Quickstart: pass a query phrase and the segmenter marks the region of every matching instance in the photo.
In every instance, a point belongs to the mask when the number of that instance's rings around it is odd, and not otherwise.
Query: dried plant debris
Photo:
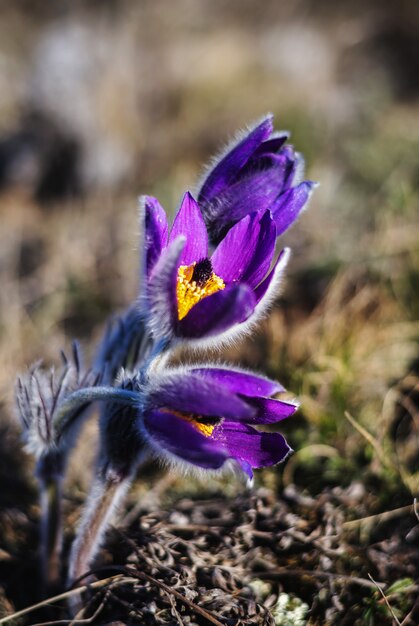
[[[287,487],[280,498],[270,489],[261,488],[255,493],[228,499],[221,495],[207,500],[185,497],[161,509],[149,505],[128,527],[113,528],[101,553],[101,566],[94,570],[94,578],[82,580],[79,584],[91,583],[91,589],[83,595],[83,607],[76,619],[88,619],[91,624],[137,624],[153,626],[184,624],[190,626],[209,624],[286,626],[291,625],[391,625],[393,618],[388,606],[401,621],[411,610],[419,589],[414,581],[419,571],[418,522],[412,507],[407,507],[399,516],[380,514],[366,536],[359,533],[362,523],[357,523],[354,518],[363,516],[368,496],[358,482],[345,489],[326,490],[315,498],[303,494],[292,486]],[[39,622],[39,613],[34,613],[19,623],[34,624]],[[57,609],[53,619],[65,618],[65,609]]]

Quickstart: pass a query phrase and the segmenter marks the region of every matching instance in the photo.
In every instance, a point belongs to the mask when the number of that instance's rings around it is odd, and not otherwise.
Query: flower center
[[[177,285],[178,319],[182,320],[197,303],[204,298],[226,288],[223,280],[213,272],[210,259],[204,259],[187,266],[182,264],[178,270]]]
[[[183,414],[178,416],[190,423],[193,427],[206,437],[210,437],[215,429],[216,423],[209,423],[215,421],[210,418],[206,419],[201,417],[198,417],[199,420],[205,420],[203,421],[197,421],[196,417],[192,415],[187,415]]]
[[[221,419],[220,417],[203,416],[185,413],[171,409],[166,409],[162,408],[164,409],[159,409],[163,412],[167,412],[175,415],[179,418],[189,423],[197,430],[202,434],[207,437],[211,436],[216,426],[220,423]]]

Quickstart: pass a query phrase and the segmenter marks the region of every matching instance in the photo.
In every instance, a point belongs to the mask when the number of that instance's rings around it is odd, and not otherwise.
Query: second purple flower
[[[169,338],[204,339],[225,333],[235,326],[254,319],[264,312],[271,300],[269,296],[272,287],[279,282],[288,258],[288,250],[283,250],[274,264],[276,229],[270,211],[250,213],[233,226],[211,254],[209,248],[207,229],[199,206],[190,193],[186,193],[176,216],[170,234],[164,210],[155,198],[145,197],[144,201],[146,242],[146,267],[148,287],[148,298],[155,335]]]

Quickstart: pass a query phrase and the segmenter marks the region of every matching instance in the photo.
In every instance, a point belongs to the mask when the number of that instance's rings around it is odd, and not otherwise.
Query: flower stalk
[[[54,426],[57,438],[58,440],[68,430],[79,413],[91,403],[97,401],[108,401],[117,402],[126,405],[136,405],[138,402],[138,394],[131,392],[131,391],[109,386],[103,386],[99,387],[89,387],[77,390],[67,397],[58,409],[54,418]]]
[[[49,594],[58,588],[60,582],[61,576],[62,524],[62,485],[63,479],[61,475],[56,475],[43,479],[39,478],[40,489],[41,519],[41,565],[42,579],[44,587],[44,593]]]
[[[140,464],[147,456],[147,450],[137,426],[140,413],[139,402],[141,395],[139,386],[135,387],[133,381],[128,381],[123,388],[119,387],[114,389],[116,401],[106,403],[103,407],[100,418],[100,450],[96,470],[84,511],[71,552],[68,581],[70,585],[85,574],[93,562],[108,527],[119,504],[123,499],[133,480]],[[121,399],[136,397],[136,403],[121,405]]]
[[[132,477],[120,478],[113,476],[107,477],[98,477],[94,483],[85,506],[85,510],[79,525],[75,541],[72,548],[69,565],[68,581],[70,585],[87,573],[100,545],[101,540],[119,503],[124,497],[132,481]]]
[[[89,405],[95,401],[111,402],[120,408],[121,403],[130,406],[138,404],[139,396],[131,390],[120,389],[110,385],[96,386],[97,376],[88,372],[81,376],[79,348],[73,345],[73,359],[70,363],[63,354],[64,365],[61,371],[47,373],[35,365],[27,375],[18,380],[17,389],[17,400],[28,449],[34,453],[37,459],[36,474],[39,483],[41,515],[40,546],[41,578],[44,593],[54,592],[59,585],[61,570],[60,562],[62,546],[62,485],[69,455],[73,447]]]

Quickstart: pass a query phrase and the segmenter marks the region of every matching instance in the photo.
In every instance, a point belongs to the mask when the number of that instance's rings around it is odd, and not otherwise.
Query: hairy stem
[[[49,477],[46,481],[41,480],[41,557],[42,577],[44,588],[44,592],[48,593],[58,588],[60,581],[60,563],[62,540],[62,524],[61,519],[62,515],[61,508],[62,482],[62,476]]]
[[[89,387],[80,389],[74,392],[66,398],[66,400],[62,403],[54,416],[54,424],[55,436],[58,440],[69,426],[74,416],[78,414],[83,407],[95,401],[112,401],[126,405],[135,406],[139,401],[139,397],[138,393],[114,387]]]
[[[41,576],[44,594],[54,592],[58,589],[60,581],[60,564],[62,541],[62,484],[66,463],[66,455],[56,450],[48,452],[38,460],[35,471],[39,482],[40,490],[41,520]]]
[[[88,571],[100,546],[101,541],[117,507],[125,495],[132,481],[132,476],[118,479],[114,476],[109,477],[97,477],[90,492],[71,552],[68,579],[70,585]]]

